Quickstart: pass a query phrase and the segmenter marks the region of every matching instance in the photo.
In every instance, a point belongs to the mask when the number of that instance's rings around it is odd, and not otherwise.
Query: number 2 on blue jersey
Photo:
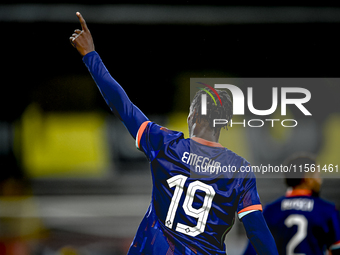
[[[307,231],[308,221],[304,215],[295,214],[291,214],[293,215],[288,216],[284,222],[285,225],[289,228],[295,225],[297,226],[297,231],[296,233],[290,240],[287,244],[286,249],[286,254],[289,255],[306,255],[303,253],[294,253],[294,249],[300,244],[302,240],[306,238],[307,234]]]
[[[199,181],[194,181],[188,185],[188,187],[183,204],[183,208],[185,213],[189,216],[193,217],[197,219],[197,225],[193,227],[184,224],[178,223],[175,230],[181,233],[194,237],[204,232],[209,212],[211,208],[212,202],[215,195],[215,190],[211,186]],[[176,213],[183,191],[184,185],[188,177],[181,175],[177,175],[168,179],[167,182],[170,188],[176,187],[173,195],[168,211],[165,222],[165,225],[169,228],[173,228],[173,223]],[[197,190],[205,192],[205,196],[201,207],[197,209],[192,207],[195,194]]]

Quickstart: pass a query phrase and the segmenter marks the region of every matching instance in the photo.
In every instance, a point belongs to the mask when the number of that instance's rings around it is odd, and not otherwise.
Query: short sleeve
[[[237,210],[238,215],[239,219],[252,212],[257,211],[262,211],[262,207],[256,186],[256,179],[255,177],[252,173],[251,176],[245,179],[244,180],[242,185],[243,187],[243,192],[240,198]]]
[[[137,133],[136,138],[136,145],[137,149],[142,150],[150,161],[151,161],[156,157],[159,152],[164,146],[166,144],[174,140],[183,138],[183,133],[175,131],[169,130],[166,128],[149,121],[145,121],[140,127]]]

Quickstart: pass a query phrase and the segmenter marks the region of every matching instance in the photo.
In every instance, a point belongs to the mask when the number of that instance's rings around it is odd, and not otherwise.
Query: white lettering
[[[286,115],[286,105],[289,104],[294,104],[306,115],[313,115],[301,104],[308,102],[311,98],[311,94],[309,90],[302,88],[281,88],[281,115]],[[300,93],[305,94],[305,98],[297,99],[287,99],[287,93]]]
[[[265,115],[269,115],[273,113],[277,108],[278,101],[277,98],[277,87],[273,87],[272,98],[272,105],[270,109],[266,110],[258,110],[254,108],[253,103],[253,89],[252,87],[248,87],[248,108],[253,114],[262,116]]]
[[[248,121],[248,126],[253,127],[261,127],[265,124],[264,123],[261,119],[252,119]],[[261,122],[261,125],[259,126],[254,126],[250,124],[252,122],[255,121]]]
[[[311,199],[302,198],[299,198],[295,199],[286,199],[282,200],[281,205],[281,209],[282,211],[287,210],[293,210],[308,211],[312,211],[314,206],[314,201]]]
[[[183,153],[182,162],[185,163],[189,163],[185,160],[189,158],[185,155],[189,155],[189,152],[185,152]]]

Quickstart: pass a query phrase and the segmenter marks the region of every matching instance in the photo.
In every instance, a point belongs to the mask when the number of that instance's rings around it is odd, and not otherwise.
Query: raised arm
[[[70,38],[69,37],[71,43],[83,57],[84,62],[92,76],[106,102],[112,111],[124,124],[132,136],[135,138],[138,130],[140,126],[143,122],[148,121],[147,117],[132,103],[123,89],[110,74],[106,68],[97,52],[95,50],[93,39],[84,19],[78,11],[76,14],[78,16],[82,29],[83,30],[76,29]]]
[[[278,255],[278,253],[274,239],[269,229],[268,228],[264,218],[261,211],[256,211],[245,215],[242,219],[242,221],[246,231],[247,236],[251,243],[255,249],[258,255]]]

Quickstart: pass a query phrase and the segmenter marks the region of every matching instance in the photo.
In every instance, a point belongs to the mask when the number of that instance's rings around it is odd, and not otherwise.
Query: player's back
[[[146,217],[150,217],[142,228],[149,230],[153,228],[159,229],[169,244],[175,246],[170,250],[175,254],[189,254],[193,252],[197,254],[225,254],[224,238],[233,225],[236,211],[242,215],[252,210],[262,210],[256,188],[254,175],[250,172],[240,172],[240,167],[250,165],[246,160],[217,143],[213,143],[199,138],[184,139],[182,133],[167,130],[151,123],[141,137],[140,145],[150,160],[153,178],[153,184],[152,201]],[[181,247],[187,247],[189,251],[180,251]]]
[[[289,254],[306,254],[310,255],[317,254],[323,254],[333,244],[338,241],[339,234],[336,229],[338,226],[334,227],[334,223],[338,223],[338,214],[334,205],[320,198],[311,195],[311,191],[305,190],[293,190],[292,192],[265,207],[264,212],[264,216],[276,242],[277,247],[280,255]]]

